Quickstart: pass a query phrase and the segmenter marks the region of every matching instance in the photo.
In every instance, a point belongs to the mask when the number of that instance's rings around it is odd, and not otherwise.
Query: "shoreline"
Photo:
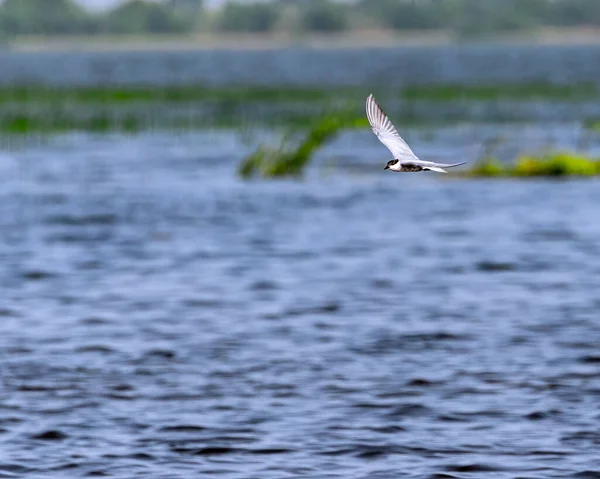
[[[600,29],[565,29],[544,29],[531,33],[518,32],[491,37],[467,39],[458,38],[446,31],[415,31],[408,33],[399,33],[384,31],[357,31],[331,35],[294,36],[287,34],[260,35],[224,34],[198,34],[190,36],[149,36],[47,37],[22,37],[6,43],[3,48],[5,52],[39,53],[76,51],[83,52],[132,51],[174,51],[242,50],[265,51],[292,48],[337,49],[422,47],[430,47],[483,44],[537,46],[584,45],[600,45]]]

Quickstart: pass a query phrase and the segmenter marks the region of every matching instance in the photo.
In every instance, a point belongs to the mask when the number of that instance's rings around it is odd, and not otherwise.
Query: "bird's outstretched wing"
[[[402,162],[412,162],[418,159],[406,142],[401,138],[396,129],[392,123],[379,106],[372,95],[367,98],[366,105],[366,114],[373,131],[380,141],[390,150],[394,157]]]

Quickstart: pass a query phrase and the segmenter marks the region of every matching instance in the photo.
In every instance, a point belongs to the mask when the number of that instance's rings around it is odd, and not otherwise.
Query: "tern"
[[[454,167],[465,164],[465,162],[450,164],[444,164],[420,160],[413,152],[405,141],[401,137],[392,123],[375,100],[372,94],[367,98],[366,105],[366,111],[369,122],[373,131],[379,140],[390,150],[393,155],[394,159],[388,161],[384,169],[388,169],[397,172],[407,172],[432,171],[443,173],[448,173],[443,169]]]

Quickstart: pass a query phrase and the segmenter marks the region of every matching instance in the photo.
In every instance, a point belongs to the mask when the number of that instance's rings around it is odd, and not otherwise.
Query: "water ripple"
[[[419,175],[345,174],[343,167],[330,177],[311,171],[306,182],[241,183],[233,177],[231,160],[198,164],[198,146],[216,141],[208,135],[181,137],[155,135],[130,138],[63,138],[40,149],[13,152],[22,169],[23,194],[0,188],[0,281],[1,285],[0,477],[117,477],[188,478],[194,476],[273,479],[283,477],[339,478],[598,477],[600,373],[597,277],[600,270],[600,224],[594,220],[600,199],[596,182],[474,182]],[[84,187],[77,173],[91,142],[111,154],[102,162],[110,178]],[[36,170],[48,159],[73,175],[43,176]],[[191,167],[210,170],[193,176]],[[170,161],[177,144],[178,162]]]

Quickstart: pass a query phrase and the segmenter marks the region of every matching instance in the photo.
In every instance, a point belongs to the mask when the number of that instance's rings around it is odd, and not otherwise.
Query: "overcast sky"
[[[120,0],[75,0],[80,4],[91,9],[102,9],[109,8],[120,2]]]
[[[124,0],[75,0],[80,4],[90,9],[97,10],[107,9],[112,7],[117,4],[126,1]],[[204,4],[208,7],[212,7],[221,4],[226,0],[205,0]],[[155,1],[161,1],[157,0]]]

